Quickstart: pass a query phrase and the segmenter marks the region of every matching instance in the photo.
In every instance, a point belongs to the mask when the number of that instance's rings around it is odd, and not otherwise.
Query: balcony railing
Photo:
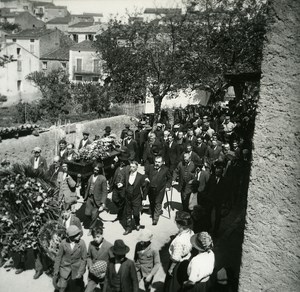
[[[73,72],[77,74],[88,75],[100,75],[101,73],[101,69],[99,68],[84,69],[81,67],[73,66]]]

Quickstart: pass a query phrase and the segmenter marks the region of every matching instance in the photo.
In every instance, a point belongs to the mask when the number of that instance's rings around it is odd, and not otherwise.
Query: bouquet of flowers
[[[7,247],[8,251],[23,251],[28,248],[36,249],[39,245],[38,238],[38,234],[41,227],[50,220],[57,220],[60,214],[60,208],[58,200],[58,192],[52,184],[48,182],[45,176],[41,173],[34,172],[30,166],[16,164],[11,169],[0,172],[0,240]]]
[[[51,220],[45,224],[44,225],[40,230],[38,235],[39,241],[44,250],[48,256],[50,258],[54,261],[59,249],[59,246],[61,242],[66,236],[66,230],[64,226],[60,225],[57,221]]]
[[[121,142],[117,140],[115,136],[110,136],[95,141],[91,144],[85,147],[80,149],[79,152],[80,159],[84,160],[85,161],[92,161],[101,160],[110,156],[110,152],[115,149],[119,148],[121,144]]]

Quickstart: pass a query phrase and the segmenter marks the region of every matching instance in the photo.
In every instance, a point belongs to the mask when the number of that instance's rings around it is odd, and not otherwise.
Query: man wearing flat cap
[[[105,278],[103,291],[108,292],[120,291],[125,292],[137,292],[139,291],[137,274],[134,262],[126,257],[126,255],[130,250],[128,246],[121,240],[119,239],[114,242],[114,246],[111,247],[111,251],[114,255],[114,257],[110,258],[108,264]]]
[[[95,228],[96,220],[100,212],[104,210],[108,191],[107,188],[107,181],[104,175],[101,174],[103,165],[95,165],[93,173],[89,179],[84,199],[86,203],[85,215],[91,218],[91,224],[89,228],[91,233],[92,228]]]
[[[83,133],[83,137],[80,141],[78,149],[84,148],[85,147],[91,144],[92,143],[89,139],[89,132],[85,131]]]
[[[47,170],[47,163],[45,158],[41,156],[41,148],[39,147],[35,147],[33,150],[33,152],[34,156],[30,158],[30,164],[35,171],[41,171],[46,172]]]
[[[137,154],[138,152],[138,145],[136,141],[136,140],[133,139],[133,131],[129,130],[128,130],[126,139],[125,137],[123,141],[125,148],[126,146],[129,152],[129,156],[128,160],[130,161],[134,160],[138,160]]]
[[[84,286],[83,277],[86,269],[87,257],[87,250],[85,242],[81,238],[81,232],[79,228],[74,225],[70,225],[67,229],[67,238],[62,241],[59,247],[59,250],[55,260],[54,267],[54,276],[53,281],[58,287],[60,292],[64,292],[67,288],[70,291],[82,291]]]

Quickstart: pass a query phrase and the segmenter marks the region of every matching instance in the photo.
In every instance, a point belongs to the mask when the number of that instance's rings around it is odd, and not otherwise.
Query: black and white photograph
[[[300,0],[0,0],[0,292],[300,292]]]

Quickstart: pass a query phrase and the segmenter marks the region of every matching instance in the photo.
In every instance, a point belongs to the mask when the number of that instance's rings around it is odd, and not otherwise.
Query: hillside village
[[[40,91],[29,81],[25,78],[31,73],[37,71],[49,72],[55,69],[61,68],[69,74],[70,82],[101,82],[105,76],[99,54],[93,46],[92,41],[107,28],[107,23],[103,22],[103,13],[93,13],[71,14],[65,6],[56,6],[52,1],[18,0],[0,1],[0,57],[12,56],[14,62],[7,63],[0,71],[0,96],[5,97],[4,107],[20,102],[30,102],[40,97]],[[181,9],[146,8],[142,15],[129,18],[128,22],[139,21],[151,21],[169,14],[173,15],[182,13]]]

